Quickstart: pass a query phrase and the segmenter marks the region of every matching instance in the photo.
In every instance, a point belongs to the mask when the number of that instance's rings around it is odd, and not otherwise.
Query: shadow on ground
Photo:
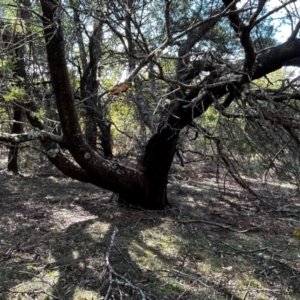
[[[114,299],[157,299],[300,299],[300,245],[291,233],[300,225],[298,196],[291,190],[285,189],[285,195],[289,195],[289,199],[280,198],[276,199],[265,191],[264,202],[252,198],[233,184],[227,184],[226,190],[220,190],[220,186],[214,182],[173,182],[170,189],[170,197],[174,204],[174,209],[162,213],[129,209],[112,201],[111,193],[92,186],[79,183],[64,178],[48,177],[21,177],[2,173],[0,192],[0,299],[16,299]],[[109,273],[106,258],[116,274]],[[115,227],[119,229],[114,239],[112,234]]]

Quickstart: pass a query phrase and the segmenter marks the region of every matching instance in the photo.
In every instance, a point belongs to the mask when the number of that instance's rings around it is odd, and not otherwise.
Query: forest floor
[[[111,192],[69,179],[52,170],[40,170],[32,174],[14,175],[0,169],[0,300],[25,299],[70,299],[74,300],[119,299],[234,299],[238,300],[263,299],[300,299],[300,242],[293,233],[300,227],[300,192],[290,187],[278,185],[264,185],[254,181],[255,190],[262,198],[257,199],[241,189],[228,175],[216,181],[216,173],[213,167],[200,163],[191,169],[174,172],[170,179],[169,196],[174,208],[164,212],[143,211],[123,206],[117,203]]]

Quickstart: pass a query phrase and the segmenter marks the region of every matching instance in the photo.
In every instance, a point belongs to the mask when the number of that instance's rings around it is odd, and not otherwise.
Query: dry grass
[[[143,295],[148,299],[288,299],[300,299],[300,244],[293,235],[293,231],[300,226],[300,204],[297,192],[286,187],[277,194],[264,190],[257,184],[257,191],[264,195],[264,203],[248,195],[232,182],[226,181],[225,189],[214,180],[214,173],[199,165],[197,182],[189,179],[177,181],[173,176],[170,188],[170,198],[174,205],[174,209],[164,212],[153,212],[130,209],[111,201],[111,193],[87,184],[78,183],[60,176],[14,176],[0,171],[0,299],[6,300],[21,299],[74,299],[79,300],[104,299],[110,286],[110,294],[106,299],[142,299]],[[112,274],[110,280],[119,279],[110,284],[106,258],[120,278]],[[122,284],[122,278],[128,280],[132,286]],[[112,232],[116,226],[118,231],[112,240]],[[139,293],[140,288],[145,294]]]

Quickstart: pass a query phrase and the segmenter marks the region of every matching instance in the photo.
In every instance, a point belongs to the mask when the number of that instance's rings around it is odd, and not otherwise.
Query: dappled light
[[[0,0],[0,300],[116,300],[120,299],[145,300],[295,300],[300,299],[300,71],[300,1],[230,0],[83,0]]]
[[[21,177],[16,182],[14,177],[2,172],[1,192],[10,190],[12,184],[16,192],[7,192],[0,202],[1,210],[1,291],[1,299],[53,299],[100,299],[106,295],[109,282],[106,260],[107,252],[111,242],[113,228],[118,228],[109,257],[111,265],[117,273],[129,280],[133,286],[143,290],[148,299],[175,299],[181,296],[182,299],[198,299],[203,296],[209,299],[242,299],[247,294],[248,299],[270,298],[278,296],[287,299],[299,299],[299,242],[293,234],[295,227],[300,226],[298,216],[299,204],[292,199],[270,199],[267,205],[250,196],[237,185],[231,183],[229,189],[223,192],[218,184],[211,179],[201,183],[187,182],[181,185],[179,190],[178,181],[171,181],[170,190],[173,208],[165,212],[156,212],[132,210],[111,200],[111,194],[95,187],[73,182],[66,178],[61,178],[58,184],[49,177],[33,178],[29,176]],[[111,293],[117,296],[120,291],[125,298],[140,299],[137,291],[125,286],[112,284]],[[278,205],[282,210],[269,209],[273,205]],[[287,196],[291,191],[284,187]]]

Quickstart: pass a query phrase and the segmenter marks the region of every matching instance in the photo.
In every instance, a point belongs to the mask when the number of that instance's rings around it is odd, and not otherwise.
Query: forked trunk
[[[147,145],[143,156],[138,164],[138,169],[144,174],[143,186],[141,190],[136,190],[133,194],[125,195],[120,194],[120,200],[136,206],[139,206],[146,209],[158,210],[165,209],[170,206],[167,196],[168,175],[174,156],[178,139],[178,132],[174,131],[169,127],[166,127],[161,130],[152,136]]]

